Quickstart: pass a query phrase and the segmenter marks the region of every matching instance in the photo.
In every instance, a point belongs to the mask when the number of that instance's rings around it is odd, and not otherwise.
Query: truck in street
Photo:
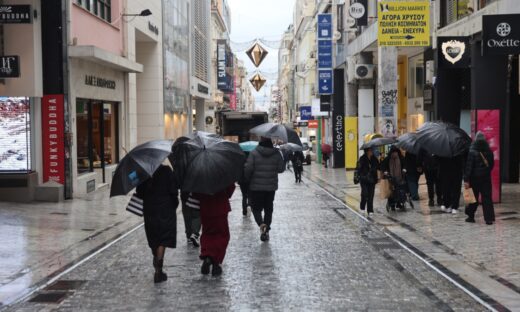
[[[217,126],[216,131],[217,133],[226,139],[232,141],[239,143],[253,140],[249,132],[253,128],[264,123],[268,122],[268,116],[267,112],[241,112],[229,110],[224,110],[216,113]]]

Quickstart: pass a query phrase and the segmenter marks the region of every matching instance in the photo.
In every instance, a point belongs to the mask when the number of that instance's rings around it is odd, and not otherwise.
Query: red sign
[[[43,162],[43,182],[53,181],[61,184],[65,184],[65,159],[64,136],[64,95],[45,95],[42,100],[42,140]]]
[[[309,120],[308,123],[308,128],[315,129],[317,129],[319,127],[319,123],[318,120]]]
[[[500,160],[500,110],[477,110],[477,121],[476,130],[480,131],[484,134],[494,156],[494,167],[491,174],[492,184],[492,192],[493,202],[497,203],[500,202],[501,192]]]

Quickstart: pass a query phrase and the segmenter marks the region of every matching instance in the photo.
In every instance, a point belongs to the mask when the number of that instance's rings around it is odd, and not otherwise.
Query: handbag
[[[135,193],[134,193],[131,198],[126,208],[127,211],[141,217],[143,216],[143,199],[142,199]]]
[[[464,189],[463,195],[465,204],[468,205],[472,204],[477,203],[477,201],[476,199],[472,188],[466,188],[468,189]]]

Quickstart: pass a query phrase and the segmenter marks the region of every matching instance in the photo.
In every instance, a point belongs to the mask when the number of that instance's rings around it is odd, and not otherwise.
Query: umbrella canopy
[[[300,145],[292,143],[288,143],[281,145],[280,148],[282,151],[286,151],[293,152],[303,151],[303,147]]]
[[[383,138],[375,138],[368,142],[363,144],[360,149],[361,150],[379,147],[387,145],[393,144],[396,142],[395,138],[381,137]]]
[[[415,155],[419,155],[418,154],[421,148],[417,142],[417,133],[413,132],[411,133],[407,133],[397,138],[396,146],[403,149],[407,152]]]
[[[322,153],[327,154],[333,153],[332,152],[332,146],[328,144],[323,143],[321,146]]]
[[[465,131],[452,124],[441,122],[427,122],[417,130],[417,139],[416,144],[429,153],[434,154],[441,157],[445,157],[449,158],[457,156],[465,152],[470,147],[471,139]]]
[[[254,150],[258,146],[259,142],[255,141],[248,141],[246,142],[240,143],[239,145],[242,150],[242,151],[246,152],[250,152]]]
[[[207,194],[214,194],[224,189],[241,178],[245,159],[245,155],[238,144],[220,138],[196,134],[193,138],[179,143],[173,148],[174,168],[176,174],[179,179],[182,191]]]
[[[153,174],[170,154],[171,152],[173,141],[167,140],[156,140],[154,141],[150,141],[134,148],[121,160],[117,167],[112,180],[110,196],[126,195],[133,189],[152,176]]]
[[[286,143],[293,143],[302,146],[301,140],[296,132],[292,129],[284,125],[272,123],[264,123],[250,130],[250,133],[261,136],[274,139],[278,139]]]

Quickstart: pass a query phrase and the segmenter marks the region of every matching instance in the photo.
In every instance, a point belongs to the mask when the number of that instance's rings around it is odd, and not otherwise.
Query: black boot
[[[218,264],[213,264],[212,269],[212,276],[219,276],[221,275],[223,271],[221,266]]]
[[[201,273],[204,275],[208,275],[210,272],[210,267],[211,267],[213,263],[212,264],[212,259],[209,257],[205,257],[203,261],[203,263],[201,269]]]
[[[155,270],[154,279],[154,283],[159,283],[163,282],[167,280],[167,274],[162,271],[163,265],[163,259],[158,259],[155,257],[154,256],[153,263]]]
[[[431,207],[435,206],[434,201],[433,199],[430,199],[428,203],[428,206]]]

